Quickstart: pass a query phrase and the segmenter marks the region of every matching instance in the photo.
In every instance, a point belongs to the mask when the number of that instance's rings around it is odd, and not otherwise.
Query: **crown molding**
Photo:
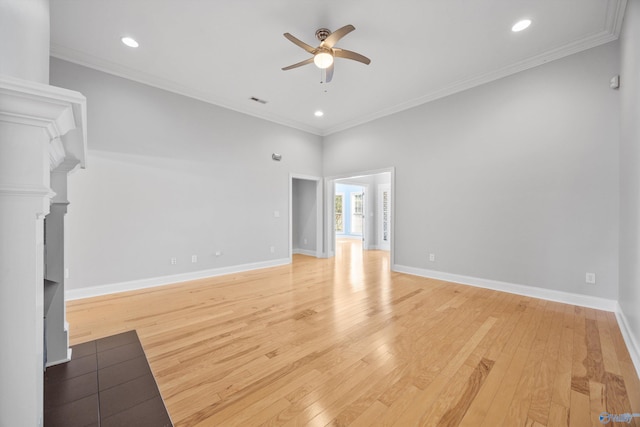
[[[89,54],[52,43],[50,47],[50,56],[99,71],[184,96],[246,115],[320,136],[323,134],[320,129],[306,125],[302,123],[271,114],[245,110],[232,106],[230,101],[210,93],[182,85],[176,82],[130,68]]]
[[[627,0],[610,0],[607,4],[607,15],[604,28],[600,33],[572,42],[527,59],[481,75],[457,81],[446,87],[417,98],[396,105],[353,120],[347,121],[326,130],[321,136],[327,136],[384,117],[439,99],[527,70],[561,58],[617,40],[620,34]]]
[[[171,92],[192,98],[230,110],[323,137],[451,95],[544,64],[618,39],[622,26],[627,0],[606,0],[606,13],[601,32],[547,51],[541,54],[490,72],[457,81],[443,88],[405,102],[326,128],[315,127],[277,115],[247,110],[232,106],[230,101],[210,93],[182,85],[176,82],[126,67],[76,50],[52,43],[50,47],[50,53],[53,57]]]

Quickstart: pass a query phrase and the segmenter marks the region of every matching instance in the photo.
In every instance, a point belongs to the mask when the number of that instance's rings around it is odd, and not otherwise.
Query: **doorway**
[[[327,178],[325,183],[326,193],[325,205],[327,210],[325,217],[325,238],[328,257],[340,256],[347,247],[352,254],[357,241],[360,245],[356,250],[363,251],[380,250],[389,252],[389,264],[393,266],[393,216],[394,202],[393,198],[394,178],[394,168],[378,170],[343,176],[336,176]]]
[[[336,241],[341,240],[352,240],[352,244],[358,243],[362,246],[366,237],[365,232],[367,228],[365,211],[365,195],[368,191],[368,186],[357,184],[352,184],[338,179],[335,183],[335,208],[334,212],[335,222],[335,235]]]
[[[322,245],[323,241],[322,228],[322,181],[320,177],[291,174],[289,181],[289,260],[292,261],[293,254],[300,254],[317,257],[322,256]]]

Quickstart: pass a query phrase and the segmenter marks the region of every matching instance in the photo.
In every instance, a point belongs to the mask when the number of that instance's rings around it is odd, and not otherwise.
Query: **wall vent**
[[[256,97],[250,97],[250,101],[251,100],[255,102],[257,102],[261,104],[266,104],[268,101],[260,99]]]

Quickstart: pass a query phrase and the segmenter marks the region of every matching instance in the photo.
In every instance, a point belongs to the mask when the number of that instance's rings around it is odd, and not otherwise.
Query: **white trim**
[[[66,358],[54,361],[47,361],[46,365],[46,368],[56,365],[68,362],[71,360],[72,356],[72,349],[68,347],[67,352],[67,356]]]
[[[15,196],[38,197],[47,197],[51,198],[55,197],[56,193],[52,191],[50,187],[40,186],[24,185],[20,185],[8,186],[0,186],[0,196],[7,195]]]
[[[547,62],[565,57],[618,39],[622,24],[627,0],[607,0],[607,15],[601,32],[547,51],[536,56],[485,74],[455,82],[445,88],[383,110],[361,116],[353,120],[348,120],[328,128],[319,128],[264,111],[251,111],[232,105],[231,101],[214,94],[180,84],[171,80],[133,69],[99,57],[54,43],[49,47],[51,56],[114,75],[196,99],[228,109],[321,136],[325,136],[438,99],[468,89],[541,65]]]
[[[336,238],[336,241],[340,239],[344,239],[359,240],[363,240],[363,236],[362,235],[346,234],[337,233],[335,234]]]
[[[400,265],[393,265],[392,270],[398,272],[429,278],[494,290],[536,298],[602,310],[612,312],[616,312],[618,303],[614,300],[548,289],[487,279],[473,277],[431,270]]]
[[[177,283],[238,273],[266,268],[281,266],[290,264],[290,259],[286,258],[272,260],[204,270],[193,272],[136,280],[77,289],[70,289],[65,291],[65,300],[68,301],[99,296],[122,292],[175,284]]]
[[[640,379],[640,347],[639,343],[635,340],[634,336],[631,332],[627,319],[619,303],[616,303],[617,307],[615,313],[618,323],[620,330],[628,350],[637,374]]]
[[[538,66],[559,59],[617,40],[621,30],[627,0],[607,0],[607,15],[601,32],[544,52],[538,55],[484,74],[456,81],[446,87],[439,89],[420,97],[368,114],[341,123],[324,130],[321,136],[327,136],[390,115],[485,84]]]
[[[390,255],[390,267],[392,268],[395,263],[395,227],[394,223],[395,219],[395,166],[385,168],[355,172],[325,177],[324,181],[325,189],[325,214],[324,219],[325,229],[325,239],[327,246],[325,252],[327,258],[335,257],[335,248],[336,236],[333,216],[335,199],[335,181],[345,179],[356,179],[360,177],[380,174],[385,173],[390,173],[390,178],[391,204],[390,209],[391,217],[389,233],[390,233],[390,245],[389,249]]]
[[[232,101],[203,90],[186,86],[171,80],[136,70],[132,68],[57,44],[51,42],[50,51],[50,56],[96,70],[112,75],[181,95],[233,111],[306,132],[319,136],[323,135],[322,130],[298,121],[270,113],[265,110],[253,111],[232,105]]]
[[[293,250],[293,254],[298,254],[315,257],[318,257],[318,255],[316,251],[306,249],[298,248],[294,248]]]
[[[316,182],[316,253],[312,256],[320,257],[324,257],[323,252],[323,220],[322,213],[323,179],[320,177],[302,174],[290,173],[289,176],[289,222],[288,227],[289,239],[289,258],[291,263],[294,251],[293,244],[293,180],[295,179],[312,181]]]
[[[81,93],[44,84],[24,80],[5,75],[0,75],[0,97],[2,101],[0,108],[0,122],[5,122],[42,128],[47,132],[50,144],[53,142],[51,166],[57,166],[66,158],[71,157],[77,159],[84,168],[87,148],[86,127],[86,98]]]

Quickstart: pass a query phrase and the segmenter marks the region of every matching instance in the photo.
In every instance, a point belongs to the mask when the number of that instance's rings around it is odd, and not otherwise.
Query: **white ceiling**
[[[627,0],[270,0],[51,0],[51,55],[320,135],[325,135],[435,99],[586,49],[614,40],[618,37]],[[315,30],[324,27],[334,30],[347,24],[353,24],[357,29],[343,38],[336,46],[362,53],[373,61],[368,65],[337,58],[333,80],[330,84],[320,84],[320,71],[313,64],[285,72],[281,68],[308,58],[309,54],[283,37],[286,31],[316,47]],[[510,27],[524,16],[533,20],[531,28],[514,34]],[[131,35],[141,44],[137,49],[128,48],[119,41],[122,35]],[[264,105],[250,101],[251,96],[269,101]],[[326,113],[319,119],[313,114],[319,108]]]

